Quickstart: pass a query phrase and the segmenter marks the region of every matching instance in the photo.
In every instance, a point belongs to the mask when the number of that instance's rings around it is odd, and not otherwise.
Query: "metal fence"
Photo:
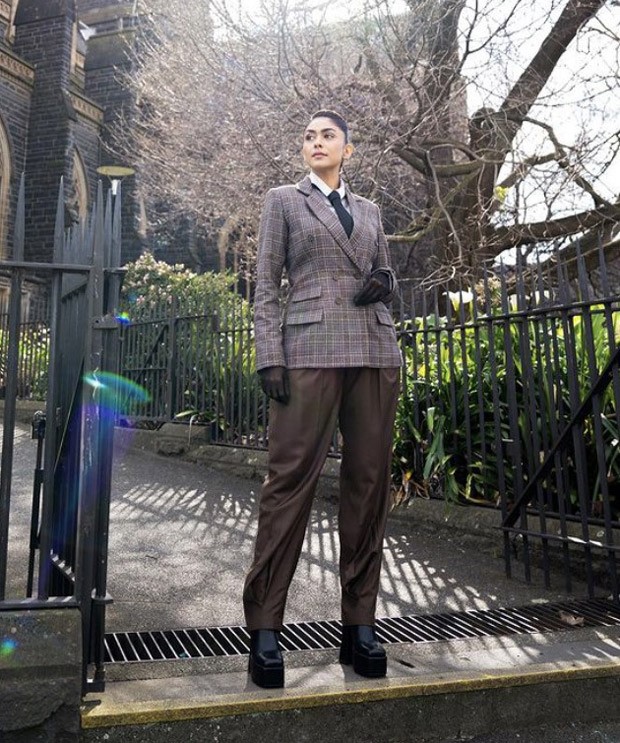
[[[565,263],[554,259],[542,265],[517,267],[510,275],[487,276],[475,286],[450,292],[434,291],[428,303],[406,302],[401,331],[406,370],[399,414],[395,462],[405,496],[436,491],[459,501],[495,506],[501,510],[506,566],[510,574],[516,556],[529,582],[532,565],[541,565],[547,585],[554,567],[562,567],[569,591],[575,574],[586,579],[590,595],[603,582],[618,600],[617,558],[620,505],[620,295],[610,289],[602,246],[597,246],[602,295],[594,297],[582,256],[577,252],[577,280],[571,285]]]
[[[128,399],[121,404],[124,419],[131,424],[156,424],[170,420],[208,428],[211,442],[217,444],[262,448],[266,446],[266,436],[268,403],[260,388],[255,370],[254,334],[250,307],[240,298],[224,311],[213,311],[203,315],[176,315],[174,306],[165,305],[166,316],[161,315],[157,306],[141,317],[133,312],[123,330],[121,375],[133,385],[138,385],[148,393],[147,400]]]
[[[620,343],[620,296],[607,289],[603,296],[593,297],[584,272],[577,297],[573,296],[561,262],[525,271],[521,267],[512,276],[486,277],[473,288],[445,291],[435,288],[428,302],[404,301],[400,331],[405,367],[399,424],[413,435],[401,445],[411,444],[411,456],[422,455],[419,465],[426,468],[425,480],[437,472],[447,493],[474,501],[498,504],[502,492],[518,490],[518,480],[529,480],[561,430],[572,417]],[[617,432],[618,400],[613,387],[607,391],[600,414],[604,417],[603,436],[591,438],[594,445],[597,438],[614,441]],[[452,457],[441,464],[442,452]]]
[[[71,606],[79,609],[82,622],[83,691],[98,691],[104,688],[104,640],[106,607],[110,600],[107,591],[107,549],[113,440],[119,384],[117,376],[119,327],[118,312],[121,279],[120,258],[120,196],[114,204],[109,193],[105,207],[101,184],[88,223],[64,229],[64,185],[60,184],[52,262],[24,261],[25,189],[23,176],[17,203],[12,260],[0,261],[0,273],[8,278],[8,325],[0,328],[3,344],[1,361],[5,398],[2,425],[2,451],[0,461],[0,611],[63,610]],[[17,397],[30,397],[43,388],[46,396],[45,413],[38,413],[33,421],[33,438],[38,439],[30,515],[30,543],[27,569],[9,550],[8,538],[11,515],[24,509],[23,501],[13,510],[13,471]],[[48,291],[49,322],[46,314],[37,317],[25,300],[31,276],[44,276]]]
[[[44,400],[47,389],[47,366],[50,342],[49,333],[50,324],[49,305],[46,293],[42,292],[31,298],[28,292],[24,298],[22,313],[23,320],[20,324],[20,344],[18,358],[17,381],[17,394],[19,398]],[[0,398],[4,399],[6,393],[8,352],[9,346],[9,317],[8,298],[1,297],[0,302]]]
[[[404,360],[403,388],[398,412],[394,456],[394,478],[401,498],[434,496],[497,508],[501,514],[507,570],[511,572],[516,555],[529,581],[533,564],[541,564],[548,583],[554,563],[563,567],[567,587],[577,573],[586,578],[591,594],[602,576],[617,597],[616,557],[620,511],[620,373],[617,366],[620,341],[620,296],[609,284],[604,250],[600,244],[586,262],[577,250],[577,279],[569,278],[567,264],[556,257],[538,265],[521,265],[468,286],[436,287],[419,299],[419,289],[404,282],[394,308]],[[264,448],[267,442],[268,402],[260,390],[254,370],[254,340],[251,313],[241,300],[224,311],[213,310],[201,315],[154,307],[146,314],[130,316],[122,331],[121,374],[131,389],[136,385],[148,392],[148,397],[132,394],[121,406],[125,423],[154,426],[169,420],[207,427],[214,444]],[[599,288],[595,297],[587,276],[595,257]]]
[[[503,516],[506,566],[510,573],[515,554],[530,580],[532,564],[542,565],[548,583],[554,562],[563,565],[568,587],[576,571],[586,576],[591,594],[595,589],[598,554],[604,556],[610,589],[616,594],[616,547],[620,513],[620,381],[615,355],[620,342],[620,296],[609,287],[604,251],[598,246],[598,270],[602,291],[594,297],[583,257],[577,254],[577,280],[570,280],[565,262],[554,258],[537,265],[522,265],[467,286],[436,287],[419,301],[419,289],[404,282],[394,308],[404,360],[403,388],[398,412],[393,471],[400,498],[431,495],[498,508]],[[129,323],[124,330],[122,374],[151,392],[151,401],[133,407],[128,418],[157,422],[175,420],[208,426],[212,443],[263,448],[267,443],[268,405],[257,384],[254,368],[253,331],[250,316],[239,313],[153,317]],[[552,461],[543,481],[533,484],[549,455]],[[578,424],[574,418],[588,399],[591,408]]]

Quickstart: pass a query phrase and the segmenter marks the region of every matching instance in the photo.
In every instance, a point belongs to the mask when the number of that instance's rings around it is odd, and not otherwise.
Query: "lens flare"
[[[116,319],[122,324],[126,324],[124,325],[130,324],[131,321],[128,313],[126,312],[120,312],[116,317]]]
[[[16,640],[12,638],[8,638],[4,637],[0,643],[0,657],[4,658],[8,657],[14,653],[16,649],[18,644]]]
[[[127,413],[137,404],[150,402],[150,394],[146,389],[128,378],[104,371],[97,371],[84,376],[83,381],[93,389],[95,402],[106,409],[122,413]]]

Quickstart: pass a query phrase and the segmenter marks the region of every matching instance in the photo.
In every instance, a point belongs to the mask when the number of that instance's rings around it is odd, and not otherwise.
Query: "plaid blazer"
[[[355,224],[350,239],[326,198],[306,177],[300,183],[271,189],[267,195],[260,222],[255,300],[255,332],[257,367],[284,366],[289,368],[366,367],[397,367],[401,365],[401,357],[390,309],[382,302],[359,307],[354,305],[353,298],[376,269],[387,270],[395,287],[394,275],[389,265],[386,240],[383,231],[378,207],[368,200],[347,191],[348,204]],[[289,289],[285,308],[280,307],[281,283],[285,269],[288,277]]]

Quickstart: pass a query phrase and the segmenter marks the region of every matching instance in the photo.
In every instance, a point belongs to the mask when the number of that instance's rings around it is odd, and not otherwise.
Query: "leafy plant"
[[[620,339],[620,313],[599,304],[577,311],[523,312],[523,307],[515,307],[512,315],[473,313],[474,296],[461,294],[453,299],[460,310],[457,325],[447,317],[434,315],[404,321],[400,327],[406,370],[406,387],[399,401],[392,473],[398,490],[397,503],[417,495],[439,495],[449,500],[498,504],[501,469],[504,491],[515,492],[518,473],[527,482],[586,395]],[[610,492],[620,489],[619,429],[614,390],[611,385],[602,397],[597,415],[588,417],[582,431],[583,451],[593,495],[586,508],[595,510],[601,498],[601,480],[605,478]],[[585,506],[576,498],[577,486],[574,468],[564,467],[562,473],[567,491],[573,495],[567,509],[576,511]],[[541,506],[556,511],[561,493],[553,476],[545,483]],[[597,454],[597,439],[603,450],[606,468],[601,471]],[[458,305],[467,301],[467,311]]]
[[[17,397],[39,400],[44,400],[47,388],[49,352],[49,330],[47,324],[42,322],[21,324],[18,352]],[[8,331],[0,328],[0,385],[3,395],[6,386],[7,368],[6,369],[9,337]]]
[[[181,266],[173,266],[157,260],[149,253],[145,253],[134,263],[129,265],[123,288],[122,311],[125,320],[121,373],[148,389],[151,395],[150,402],[134,407],[131,413],[136,417],[198,422],[211,426],[213,437],[239,441],[252,428],[261,400],[255,373],[251,305],[234,291],[234,277],[230,274],[196,274]]]

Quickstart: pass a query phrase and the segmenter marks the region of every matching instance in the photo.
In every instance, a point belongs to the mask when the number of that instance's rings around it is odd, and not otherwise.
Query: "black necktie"
[[[340,221],[348,237],[351,235],[353,228],[353,219],[350,213],[346,209],[342,203],[339,193],[334,190],[327,196],[333,206]]]

